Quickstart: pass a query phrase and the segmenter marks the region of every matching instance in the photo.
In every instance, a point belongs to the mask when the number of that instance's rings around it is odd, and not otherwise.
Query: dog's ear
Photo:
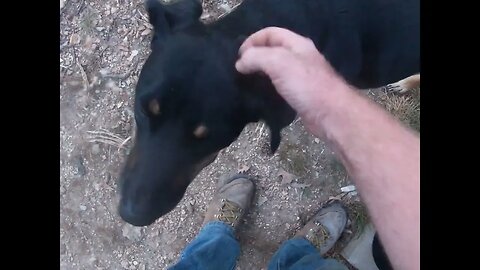
[[[279,146],[280,145],[281,137],[280,133],[283,128],[288,125],[294,120],[296,113],[280,95],[276,91],[271,83],[270,79],[264,75],[258,74],[252,75],[239,75],[238,80],[240,86],[243,106],[243,117],[246,118],[247,122],[255,122],[262,120],[266,123],[270,130],[270,146],[271,154],[275,153]]]
[[[171,4],[163,4],[158,0],[146,0],[146,9],[148,13],[150,22],[154,29],[154,33],[152,43],[153,44],[162,40],[170,34],[196,23],[200,23],[199,19],[202,13],[202,7],[199,0],[178,0]]]
[[[281,141],[281,137],[280,133],[282,129],[291,123],[294,119],[296,115],[295,111],[282,99],[282,100],[273,101],[273,103],[267,103],[267,105],[261,113],[261,117],[270,128],[270,149],[272,154],[275,153],[279,146]]]

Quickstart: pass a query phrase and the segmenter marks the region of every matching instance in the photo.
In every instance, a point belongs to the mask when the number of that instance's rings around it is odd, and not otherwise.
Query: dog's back
[[[220,31],[223,35],[241,36],[245,37],[256,31],[268,26],[284,27],[309,38],[313,40],[317,47],[346,80],[359,88],[379,87],[397,81],[413,74],[419,73],[420,65],[420,58],[419,1],[413,0],[313,0],[295,1],[291,0],[246,0],[234,12],[210,26],[211,31]]]

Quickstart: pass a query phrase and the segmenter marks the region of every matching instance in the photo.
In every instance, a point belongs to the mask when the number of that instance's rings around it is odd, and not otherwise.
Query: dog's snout
[[[129,223],[135,226],[146,226],[150,224],[154,221],[147,215],[140,210],[137,205],[131,200],[122,200],[119,207],[119,214],[122,219],[128,223]]]

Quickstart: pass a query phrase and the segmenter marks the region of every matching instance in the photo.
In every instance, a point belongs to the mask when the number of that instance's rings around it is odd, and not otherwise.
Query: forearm
[[[323,137],[340,158],[357,187],[363,200],[366,204],[374,223],[392,263],[396,269],[419,269],[419,226],[420,178],[419,139],[418,135],[412,132],[379,106],[343,84],[338,84],[338,89],[329,89],[331,101],[322,99],[321,107],[308,127],[312,132]]]
[[[268,75],[278,92],[301,117],[306,127],[313,133],[320,137],[325,138],[344,163],[368,208],[374,223],[393,265],[397,269],[419,269],[419,137],[402,125],[386,112],[343,82],[323,56],[319,54],[313,42],[286,29],[271,27],[262,30],[248,37],[239,50],[241,56],[236,65],[237,71],[246,74],[262,71]]]

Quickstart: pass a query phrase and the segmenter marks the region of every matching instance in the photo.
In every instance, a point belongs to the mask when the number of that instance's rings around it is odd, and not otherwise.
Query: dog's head
[[[209,32],[199,20],[202,11],[200,3],[195,0],[183,0],[167,6],[155,0],[148,0],[147,5],[150,21],[154,27],[154,34],[151,45],[152,51],[144,65],[136,87],[135,106],[134,112],[137,129],[134,145],[120,177],[121,196],[119,210],[121,218],[132,225],[147,226],[174,208],[182,198],[189,184],[202,169],[213,161],[220,150],[226,147],[236,139],[247,123],[264,120],[271,129],[271,150],[275,152],[280,142],[280,130],[294,119],[294,112],[274,90],[268,78],[257,75],[243,76],[236,72],[234,64],[241,41],[234,39],[230,40]]]

